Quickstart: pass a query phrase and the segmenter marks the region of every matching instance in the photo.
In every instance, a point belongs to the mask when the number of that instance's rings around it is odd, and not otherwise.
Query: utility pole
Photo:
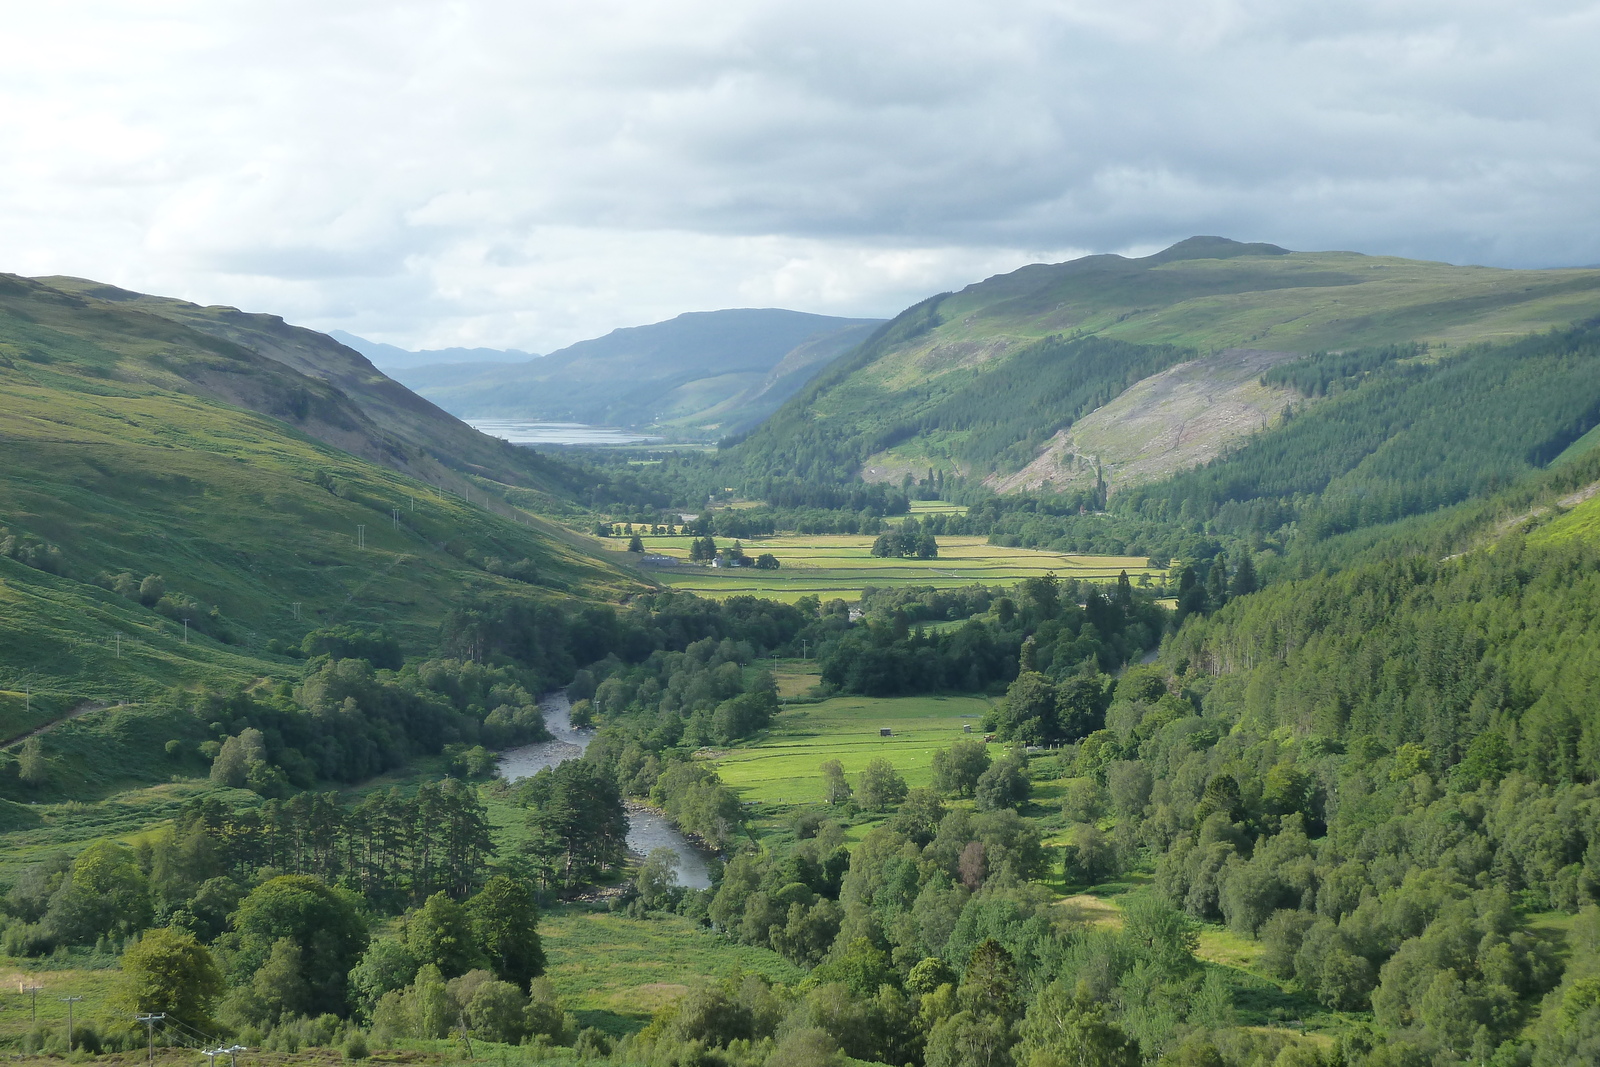
[[[73,1004],[83,1000],[83,996],[68,996],[60,998],[67,1006],[67,1042],[69,1055],[73,1050]]]
[[[184,631],[183,642],[186,646],[189,642],[188,637],[189,619],[185,618],[183,621],[184,625]]]
[[[155,1023],[165,1019],[165,1013],[141,1013],[135,1016],[137,1022],[143,1022],[147,1027],[147,1064],[153,1064],[153,1030]]]
[[[392,509],[393,527],[396,531],[398,528],[398,521],[401,513],[400,509]]]
[[[19,991],[26,993],[31,994],[31,1019],[36,1022],[37,1018],[37,993],[43,989],[43,986],[35,984],[30,986],[19,986]]]
[[[365,525],[357,525],[358,533],[358,548],[364,548],[364,535]]]
[[[224,1050],[230,1056],[230,1067],[237,1067],[236,1060],[237,1053],[249,1050],[246,1046],[235,1044]]]
[[[115,634],[116,648],[115,658],[120,660],[120,633]]]
[[[293,616],[296,621],[300,620],[301,616],[301,602],[293,602],[292,604]]]
[[[215,1067],[215,1061],[217,1056],[224,1053],[226,1050],[220,1047],[216,1049],[204,1049],[200,1050],[202,1055],[208,1057],[208,1067]]]

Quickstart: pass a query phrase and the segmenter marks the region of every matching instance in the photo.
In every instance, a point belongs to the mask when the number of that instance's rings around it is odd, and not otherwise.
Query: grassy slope
[[[241,312],[231,307],[204,307],[184,301],[136,293],[83,279],[57,277],[37,280],[60,292],[93,300],[97,308],[112,316],[125,309],[177,323],[195,332],[250,351],[336,389],[359,412],[354,433],[348,426],[331,427],[318,420],[298,420],[312,436],[369,460],[408,473],[428,483],[461,492],[471,479],[485,479],[537,493],[547,507],[581,486],[569,469],[527,448],[514,447],[475,430],[376,369],[365,357],[323,334],[287,324],[277,316]],[[282,415],[276,406],[265,408],[246,395],[246,406]]]
[[[1600,270],[1517,271],[1422,262],[1344,252],[1295,252],[1199,238],[1139,261],[1104,255],[1062,264],[1030,266],[921,304],[902,315],[876,340],[828,371],[781,410],[757,435],[788,435],[813,418],[846,438],[861,425],[902,422],[960,391],[978,375],[1003,370],[1009,356],[1042,337],[1097,335],[1140,344],[1167,343],[1191,348],[1202,354],[1236,347],[1308,354],[1315,350],[1414,341],[1453,345],[1508,339],[1600,313]],[[899,447],[891,462],[897,468],[951,467],[948,457],[959,442],[932,442],[924,449],[914,440]]]
[[[448,605],[477,590],[531,588],[485,573],[470,558],[532,559],[548,588],[580,594],[610,595],[634,583],[524,516],[520,523],[334,447],[318,437],[370,442],[370,420],[341,391],[250,351],[134,310],[63,294],[31,283],[0,279],[0,408],[7,412],[0,438],[0,524],[61,547],[68,574],[60,577],[0,559],[0,688],[103,701],[204,680],[243,680],[289,668],[259,651],[271,636],[293,640],[314,626],[336,623],[387,624],[413,649],[429,643]],[[228,646],[193,633],[185,646],[182,625],[92,584],[101,573],[163,574],[168,587],[220,608],[237,640]],[[283,419],[245,409],[246,400],[266,411],[285,406]]]

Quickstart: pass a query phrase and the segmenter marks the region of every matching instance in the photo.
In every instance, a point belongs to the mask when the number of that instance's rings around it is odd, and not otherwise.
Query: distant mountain
[[[326,335],[363,355],[377,367],[387,373],[397,370],[432,365],[455,364],[489,364],[527,361],[536,358],[538,354],[514,350],[502,350],[483,348],[449,348],[433,350],[408,350],[384,343],[371,341],[341,330],[331,330]]]
[[[396,376],[409,387],[458,416],[510,418],[673,429],[692,435],[715,436],[757,424],[828,364],[863,341],[881,320],[841,318],[777,309],[740,309],[684,314],[663,323],[621,329],[526,362],[499,365],[475,364],[465,376],[462,364],[396,369]]]
[[[1272,368],[1317,352],[1416,343],[1452,351],[1479,342],[1502,342],[1600,315],[1600,270],[1499,270],[1339,252],[1304,252],[1197,236],[1147,258],[1096,255],[1058,264],[1036,264],[925,300],[897,316],[851,355],[826,369],[724,457],[754,478],[785,474],[895,482],[935,470],[983,482],[1000,492],[1108,484],[1111,490],[1159,479],[1211,460],[1278,421],[1286,407],[1320,403],[1273,377]]]

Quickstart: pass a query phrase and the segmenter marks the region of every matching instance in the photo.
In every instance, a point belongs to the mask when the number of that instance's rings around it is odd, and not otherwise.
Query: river
[[[592,730],[573,728],[569,718],[570,704],[564,692],[557,691],[542,698],[540,707],[553,740],[508,750],[500,755],[497,768],[500,776],[512,782],[534,775],[541,769],[581,756],[592,735]],[[679,858],[678,883],[690,889],[704,889],[711,885],[707,854],[678,831],[661,814],[648,810],[632,810],[628,816],[627,844],[630,850],[645,856],[656,847],[671,848]]]

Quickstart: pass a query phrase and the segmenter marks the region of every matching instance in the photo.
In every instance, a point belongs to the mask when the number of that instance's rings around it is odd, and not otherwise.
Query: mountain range
[[[881,320],[840,318],[778,309],[732,309],[684,314],[662,323],[626,328],[523,362],[444,363],[431,366],[394,366],[396,376],[415,391],[462,418],[519,418],[534,421],[567,421],[641,429],[649,428],[702,437],[749,428],[771,413],[830,362],[859,344]]]

